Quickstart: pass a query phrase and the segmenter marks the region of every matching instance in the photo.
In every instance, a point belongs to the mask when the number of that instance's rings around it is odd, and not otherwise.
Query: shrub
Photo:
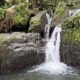
[[[6,14],[6,9],[0,8],[0,21],[4,19]]]
[[[63,29],[67,30],[66,33],[63,38],[64,41],[72,41],[72,43],[80,43],[80,13],[76,14],[73,18],[67,18],[62,25]],[[70,35],[71,33],[71,37]]]

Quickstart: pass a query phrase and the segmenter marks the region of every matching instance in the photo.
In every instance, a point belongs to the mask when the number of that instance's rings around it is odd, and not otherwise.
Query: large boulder
[[[46,15],[46,11],[43,11],[39,12],[35,15],[37,16],[32,17],[30,21],[30,25],[29,32],[35,32],[42,33],[40,32],[44,31],[46,23],[47,23]]]
[[[14,32],[16,33],[8,34],[0,34],[2,37],[0,37],[0,40],[2,40],[0,44],[0,72],[3,73],[8,73],[13,72],[17,70],[26,68],[36,65],[40,64],[45,61],[45,54],[44,43],[39,34],[37,33],[31,33],[25,34],[27,33]]]

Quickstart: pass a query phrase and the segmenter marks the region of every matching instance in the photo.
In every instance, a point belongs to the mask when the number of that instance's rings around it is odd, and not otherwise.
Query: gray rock
[[[29,67],[40,64],[45,61],[45,52],[44,45],[45,45],[42,39],[38,33],[31,33],[25,34],[27,33],[22,33],[18,32],[20,33],[16,33],[8,34],[8,37],[10,38],[6,39],[3,39],[4,41],[2,45],[0,45],[0,69],[1,73],[6,73],[15,72],[13,71],[17,70]],[[2,36],[7,35],[7,34],[2,34]],[[9,37],[12,36],[12,38]]]
[[[45,26],[47,22],[46,15],[46,11],[40,11],[42,12],[38,12],[36,16],[32,17],[30,21],[30,25],[29,32],[33,32],[42,33],[40,32],[44,31]]]

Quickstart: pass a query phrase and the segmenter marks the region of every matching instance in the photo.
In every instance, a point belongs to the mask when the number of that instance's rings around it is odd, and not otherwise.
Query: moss
[[[35,15],[37,16],[32,17],[30,21],[30,25],[29,30],[31,32],[41,32],[42,30],[42,25],[41,27],[44,15],[46,12],[47,11],[42,11],[40,12],[39,12]]]
[[[62,25],[63,29],[63,30],[67,30],[66,33],[63,38],[64,41],[71,41],[73,43],[80,43],[80,13],[76,14],[73,18],[67,18]]]
[[[14,37],[10,34],[0,34],[0,45],[5,43],[6,42],[10,42],[13,38]]]
[[[36,21],[36,23],[30,23],[32,24],[29,29],[29,31],[33,31],[34,32],[35,31],[33,26],[35,26],[36,27],[41,25],[41,21]],[[38,32],[39,28],[38,30],[35,32]]]

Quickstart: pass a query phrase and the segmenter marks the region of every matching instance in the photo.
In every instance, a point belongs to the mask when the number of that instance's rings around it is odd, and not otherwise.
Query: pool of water
[[[55,74],[42,73],[38,72],[27,72],[25,69],[25,71],[13,74],[6,75],[4,76],[0,76],[0,80],[80,80],[80,77],[79,70],[76,70],[76,72],[69,74],[57,74],[59,75]]]

